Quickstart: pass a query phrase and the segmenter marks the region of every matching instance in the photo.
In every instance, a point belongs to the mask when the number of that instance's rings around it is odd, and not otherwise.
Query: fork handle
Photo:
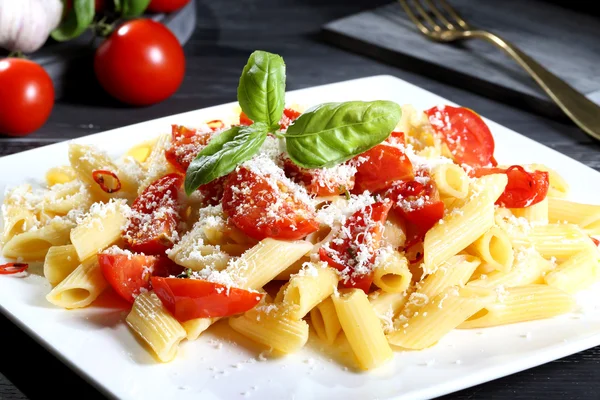
[[[564,81],[543,67],[533,59],[524,53],[513,44],[490,32],[478,30],[473,30],[464,33],[471,33],[467,36],[478,37],[494,44],[502,49],[516,61],[520,66],[524,68],[539,85],[572,120],[584,131],[596,139],[600,140],[600,107],[587,98]]]

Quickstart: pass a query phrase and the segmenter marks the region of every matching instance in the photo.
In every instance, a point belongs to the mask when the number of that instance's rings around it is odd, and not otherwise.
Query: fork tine
[[[469,24],[457,13],[453,7],[448,4],[446,0],[437,0],[439,1],[441,5],[451,17],[455,19],[458,24],[464,29],[469,31],[470,27]]]
[[[425,0],[425,2],[428,6],[429,10],[445,25],[447,29],[452,30],[456,30],[457,28],[455,25],[450,22],[436,6],[433,2],[432,0]]]
[[[420,0],[414,0],[413,2],[415,6],[421,15],[424,20],[437,32],[441,32],[442,28],[431,18],[425,8],[421,5]]]
[[[406,0],[399,0],[399,2],[411,21],[415,24],[422,33],[428,36],[432,33],[430,29],[421,22],[413,12],[411,8],[408,4]]]

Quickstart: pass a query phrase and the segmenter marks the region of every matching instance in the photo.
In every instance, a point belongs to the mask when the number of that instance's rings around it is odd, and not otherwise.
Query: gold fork
[[[600,107],[588,99],[565,82],[550,72],[511,43],[491,32],[475,28],[469,24],[444,0],[437,0],[438,7],[433,0],[423,0],[426,6],[421,5],[421,0],[398,0],[411,20],[423,34],[434,41],[445,42],[474,38],[484,39],[502,49],[526,70],[555,103],[585,132],[596,139],[600,140]]]

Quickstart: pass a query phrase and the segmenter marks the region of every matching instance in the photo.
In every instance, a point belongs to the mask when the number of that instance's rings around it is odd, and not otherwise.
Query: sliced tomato
[[[288,240],[302,239],[319,228],[314,210],[304,201],[294,194],[293,189],[281,180],[273,177],[260,175],[244,167],[240,167],[237,171],[230,174],[225,186],[222,203],[224,211],[229,215],[230,222],[247,235],[259,241],[267,237]]]
[[[367,294],[372,283],[373,265],[377,250],[380,246],[383,229],[389,211],[392,205],[392,201],[381,201],[368,206],[358,211],[348,218],[338,236],[332,239],[328,247],[319,249],[320,259],[341,272],[343,277],[341,284],[344,287],[360,288]]]
[[[408,158],[400,148],[383,143],[378,145],[356,157],[357,165],[356,182],[354,188],[353,193],[359,194],[367,190],[372,193],[375,193],[388,188],[396,181],[403,180],[412,180],[414,173],[412,165]],[[403,143],[404,139],[403,133],[399,132],[393,132],[387,140],[391,143]]]
[[[165,277],[176,276],[184,272],[185,268],[177,264],[166,256],[164,255],[157,255],[159,256],[154,256],[157,260],[154,266],[154,270],[151,276]]]
[[[353,189],[355,182],[354,174],[337,174],[326,169],[309,169],[298,166],[289,158],[284,156],[282,162],[285,175],[295,182],[304,186],[309,194],[317,196],[329,196],[342,194]]]
[[[155,266],[158,262],[158,258],[154,256],[148,256],[140,254],[132,254],[134,255],[122,254],[99,253],[97,257],[103,275],[106,280],[119,295],[128,302],[133,303],[135,299],[143,289],[150,290],[150,279],[153,274]]]
[[[491,165],[497,165],[493,156],[495,144],[493,137],[486,123],[475,113],[469,109],[462,107],[455,107],[454,106],[436,106],[426,111],[429,121],[436,133],[440,135],[452,154],[456,162],[460,164],[466,164],[472,167],[485,167]]]
[[[204,200],[202,205],[209,206],[214,206],[220,204],[223,196],[224,189],[224,185],[227,179],[227,176],[223,176],[212,181],[206,184],[202,185],[197,189],[202,195]]]
[[[386,193],[386,197],[392,200],[394,203],[393,211],[400,217],[404,219],[406,224],[407,244],[420,240],[431,227],[444,216],[444,204],[440,199],[438,190],[434,183],[424,170],[419,171],[415,180],[409,181],[402,181],[396,182],[390,190]]]
[[[201,150],[207,145],[211,138],[213,133],[217,128],[211,127],[211,132],[199,131],[195,129],[191,129],[178,125],[172,125],[172,140],[165,152],[165,156],[168,162],[177,170],[182,173],[186,172],[189,165],[196,157]]]
[[[294,109],[289,108],[285,108],[282,116],[279,122],[281,129],[288,129],[286,128],[302,114]],[[240,114],[240,125],[248,126],[253,124],[253,121],[242,111]]]
[[[153,276],[151,281],[154,291],[165,306],[178,321],[183,322],[191,319],[204,318],[225,317],[245,312],[256,306],[264,296],[263,294],[233,287],[229,287],[216,283],[198,279],[164,278]]]
[[[172,173],[160,178],[154,182],[134,201],[125,231],[124,236],[131,250],[152,255],[160,255],[173,245],[173,239],[177,233],[177,227],[180,220],[178,198],[178,193],[183,181],[183,175]]]
[[[478,177],[486,175],[503,173],[507,175],[508,181],[506,188],[496,202],[499,205],[508,208],[524,208],[538,203],[545,199],[549,188],[549,176],[548,172],[542,171],[527,172],[524,168],[518,165],[513,165],[506,169],[498,168],[480,168],[475,170],[471,175]]]

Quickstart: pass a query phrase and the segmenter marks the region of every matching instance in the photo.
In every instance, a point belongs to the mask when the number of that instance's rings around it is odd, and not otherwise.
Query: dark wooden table
[[[572,157],[600,171],[600,147],[567,121],[554,121],[468,92],[434,80],[343,51],[322,42],[319,33],[322,24],[333,19],[386,3],[382,0],[222,0],[198,0],[198,25],[194,35],[185,47],[187,58],[186,78],[178,93],[163,103],[151,107],[134,109],[119,105],[103,94],[91,80],[57,104],[47,124],[37,132],[25,138],[0,138],[0,155],[5,155],[146,120],[235,100],[239,74],[250,52],[257,48],[281,54],[285,58],[288,69],[288,86],[290,90],[377,74],[394,75],[470,108],[502,124]],[[0,399],[46,399],[57,395],[69,398],[94,399],[103,397],[96,390],[31,339],[4,317],[0,315]],[[450,395],[444,399],[600,399],[600,346],[542,366]],[[90,69],[82,69],[76,79],[90,73]]]

